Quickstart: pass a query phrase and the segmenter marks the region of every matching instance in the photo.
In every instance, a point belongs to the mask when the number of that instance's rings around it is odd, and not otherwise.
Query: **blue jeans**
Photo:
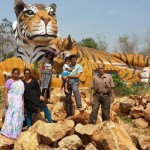
[[[76,102],[77,108],[82,108],[82,106],[80,94],[78,89],[79,83],[80,82],[75,82],[73,83],[69,85],[68,84],[68,89],[69,93],[65,93],[66,95],[66,105],[67,115],[68,117],[73,115],[72,112],[72,99],[71,101],[72,92],[73,90],[73,94],[74,92]]]
[[[49,123],[50,123],[54,122],[52,121],[51,114],[47,107],[44,107],[40,109],[44,112],[47,119]],[[32,118],[33,112],[29,111],[28,110],[26,118],[27,124],[28,129],[32,124]]]

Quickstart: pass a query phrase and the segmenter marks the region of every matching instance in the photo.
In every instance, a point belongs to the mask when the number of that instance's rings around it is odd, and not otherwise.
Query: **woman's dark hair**
[[[71,54],[73,55],[70,55],[69,59],[70,57],[70,61],[72,58],[76,58],[77,60],[77,56],[75,54]]]
[[[30,71],[28,72],[31,73],[31,70],[29,68],[25,68],[24,71],[24,75],[26,71]]]
[[[54,52],[47,51],[45,54],[46,59],[48,56],[51,56],[51,59],[50,59],[52,62],[55,56]]]
[[[69,60],[70,62],[70,58],[69,57],[65,57],[65,61],[68,61]]]
[[[19,68],[15,68],[12,70],[12,74],[16,71],[17,71],[19,75],[20,73],[20,72]]]

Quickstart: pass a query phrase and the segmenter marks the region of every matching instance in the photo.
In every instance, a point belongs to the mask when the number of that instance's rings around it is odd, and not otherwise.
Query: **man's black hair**
[[[72,58],[76,58],[77,60],[77,56],[75,54],[71,54],[73,55],[70,55],[70,61]]]

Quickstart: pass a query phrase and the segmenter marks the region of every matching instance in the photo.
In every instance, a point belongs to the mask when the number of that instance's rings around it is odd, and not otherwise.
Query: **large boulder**
[[[66,116],[67,116],[65,107],[63,102],[61,101],[59,102],[57,102],[54,106],[52,113],[52,118],[55,122],[64,120]]]
[[[142,150],[148,150],[146,149],[150,148],[150,136],[139,136],[138,139],[139,145]]]
[[[39,147],[40,138],[38,137],[36,132],[26,131],[27,132],[22,132],[18,139],[17,140],[14,146],[14,149],[12,150],[35,150],[38,145]]]
[[[129,114],[132,107],[134,107],[135,103],[135,101],[133,99],[125,98],[120,102],[120,111],[123,113]]]
[[[89,118],[90,116],[87,112],[83,111],[85,112],[79,112],[73,116],[69,117],[77,124],[78,123],[84,124],[84,125],[88,123],[89,122]]]
[[[44,123],[44,122],[38,126],[37,131],[38,136],[42,137],[41,138],[41,143],[44,144],[48,145],[57,141],[60,139],[61,139],[67,135],[74,127],[74,121],[70,120],[66,120],[64,121],[60,121],[56,123]]]
[[[13,149],[15,141],[15,140],[8,138],[0,134],[0,150],[6,150]]]
[[[85,148],[85,150],[99,150],[91,143],[89,143]]]
[[[97,129],[92,136],[91,141],[92,139],[92,143],[99,149],[102,150],[137,150],[126,130],[120,125],[118,125],[110,121],[111,122],[107,121],[102,124],[104,125],[98,128]]]
[[[144,117],[144,108],[141,104],[140,106],[138,106],[131,108],[130,114],[131,118],[135,118],[133,119]]]
[[[146,108],[144,111],[144,116],[145,120],[149,123],[150,126],[150,108]]]
[[[136,127],[144,129],[148,127],[148,122],[146,122],[143,118],[139,118],[134,120],[133,121],[133,122]]]
[[[96,129],[97,129],[98,126],[96,125],[91,124],[85,125],[83,125],[79,123],[79,125],[78,123],[75,127],[75,132],[81,135],[83,135],[86,136],[84,135],[91,137]]]
[[[46,145],[42,145],[42,144],[38,146],[37,146],[35,150],[52,150],[54,149]]]
[[[81,140],[77,135],[70,135],[72,136],[68,136],[64,138],[59,142],[58,143],[60,149],[65,148],[67,148],[69,150],[76,150],[82,145],[82,141]]]

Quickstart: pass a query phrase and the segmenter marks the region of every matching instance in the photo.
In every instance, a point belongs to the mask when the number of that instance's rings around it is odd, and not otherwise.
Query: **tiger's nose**
[[[44,18],[42,15],[41,18],[44,22],[46,26],[47,26],[47,25],[50,20],[49,18]]]

